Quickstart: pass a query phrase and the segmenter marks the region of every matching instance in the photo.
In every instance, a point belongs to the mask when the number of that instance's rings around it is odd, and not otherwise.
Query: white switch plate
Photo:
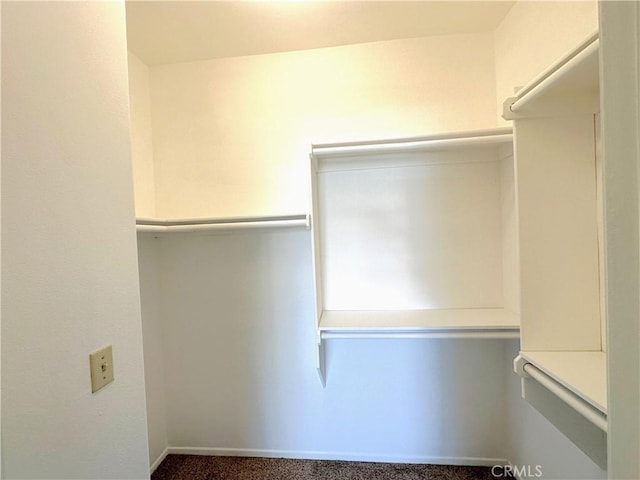
[[[113,358],[111,345],[107,345],[91,353],[90,354],[90,367],[91,375],[92,393],[94,393],[102,388],[106,385],[114,380]]]

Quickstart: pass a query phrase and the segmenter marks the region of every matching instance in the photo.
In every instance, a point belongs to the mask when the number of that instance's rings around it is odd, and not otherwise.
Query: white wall
[[[148,478],[143,362],[128,118],[126,45],[124,4],[108,2],[42,3],[2,3],[2,420],[3,474],[5,478]],[[115,382],[92,395],[87,354],[105,344],[113,344]]]
[[[314,50],[158,66],[150,68],[157,212],[160,217],[229,216],[299,213],[309,211],[308,155],[311,143],[417,136],[432,133],[495,127],[495,69],[493,59],[493,36],[488,33],[400,40]]]
[[[501,118],[503,101],[514,94],[514,88],[524,86],[536,76],[598,29],[598,8],[596,0],[580,1],[529,1],[519,0],[511,9],[494,33],[495,49],[497,109],[500,125],[510,123]]]
[[[192,447],[203,453],[236,453],[331,458],[489,463],[504,457],[504,353],[501,340],[331,340],[327,346],[327,387],[323,390],[315,369],[315,337],[312,286],[310,231],[301,230],[208,235],[177,235],[155,240],[160,246],[160,290],[154,292],[161,314],[144,322],[160,322],[163,334],[168,444],[173,447]],[[141,263],[141,279],[148,279],[154,266],[147,261]]]
[[[138,239],[138,246],[143,337],[149,454],[149,461],[152,467],[155,460],[161,457],[167,446],[164,362],[163,353],[163,334],[160,323],[152,320],[160,317],[159,291],[160,285],[159,243],[146,236]],[[137,217],[153,218],[155,214],[155,184],[154,175],[149,74],[149,68],[129,50],[128,56],[131,132],[131,147],[133,178],[135,189],[135,208]]]
[[[153,157],[153,151],[149,75],[149,69],[136,55],[129,51],[128,56],[131,132],[131,151],[133,174],[133,179],[135,187],[135,203],[136,217],[155,217],[155,181]]]
[[[160,258],[161,252],[161,242],[148,235],[139,236],[138,243],[141,304],[142,310],[143,344],[144,356],[148,438],[149,446],[149,461],[151,466],[164,452],[168,445],[167,440],[167,416],[165,390],[164,347],[164,334],[161,319],[163,314],[162,307],[163,298],[160,281],[162,275]]]
[[[501,204],[502,208],[501,217],[501,241],[503,253],[502,258],[502,281],[504,304],[504,308],[516,313],[520,313],[520,286],[519,263],[519,248],[515,188],[514,156],[510,154],[501,161]]]

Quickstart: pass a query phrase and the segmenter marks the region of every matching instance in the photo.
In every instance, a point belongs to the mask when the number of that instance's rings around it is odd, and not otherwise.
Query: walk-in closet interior
[[[548,478],[605,478],[607,466],[606,331],[602,173],[600,126],[598,12],[595,2],[473,4],[218,5],[213,7],[146,4],[128,4],[132,123],[151,464],[168,452],[448,463],[540,465]],[[172,50],[170,35],[162,46],[153,45],[152,28],[176,28],[177,22],[217,14],[244,21],[264,16],[256,34],[266,36],[264,51],[251,33],[240,54],[186,51],[188,35]],[[269,41],[281,37],[279,21],[305,24],[302,15],[325,15],[339,25],[352,21],[371,31],[368,39],[342,44],[295,45],[288,51],[269,51]],[[442,14],[440,29],[410,34],[411,20],[428,14]],[[386,8],[408,30],[395,36],[376,22]],[[334,42],[340,36],[322,28],[317,41]],[[457,13],[471,23],[452,21]]]
[[[634,287],[637,246],[637,209],[626,211],[635,178],[624,171],[628,132],[619,122],[637,121],[638,101],[616,95],[638,86],[621,65],[629,51],[618,32],[640,20],[636,2],[618,7],[591,1],[516,1],[488,2],[127,2],[119,8],[110,2],[3,6],[3,88],[3,148],[17,159],[40,159],[38,168],[2,159],[3,218],[2,461],[7,478],[35,478],[44,471],[69,473],[60,457],[76,461],[78,475],[121,477],[141,469],[152,473],[169,454],[187,454],[495,466],[512,468],[518,478],[577,479],[633,478],[633,412],[637,367],[637,312],[626,286]],[[86,392],[85,362],[69,384],[79,392],[71,399],[59,393],[60,374],[29,377],[27,365],[76,364],[51,345],[79,338],[68,350],[78,358],[105,343],[113,344],[115,381],[98,393]],[[44,128],[23,144],[23,130],[36,119],[70,141],[64,145]],[[51,43],[62,42],[61,52],[103,52],[77,57],[49,53]],[[74,324],[36,322],[45,315],[78,318]],[[49,81],[44,89],[30,88],[45,74]],[[71,128],[54,113],[60,110],[74,122]],[[5,141],[5,122],[18,124]],[[74,153],[93,162],[74,164]],[[47,454],[32,457],[29,445]],[[29,224],[20,212],[34,212]],[[46,417],[54,403],[58,417]],[[92,422],[77,421],[79,410]]]
[[[268,5],[128,4],[132,126],[151,464],[168,452],[448,463],[541,465],[549,478],[606,477],[606,374],[601,167],[598,151],[599,73],[597,4],[592,2],[550,3],[518,2],[468,5],[406,4]],[[171,50],[171,34],[160,47],[152,43],[162,26],[169,32],[182,20],[218,15],[246,21],[258,14],[265,20],[246,40],[247,51],[201,58],[207,52],[185,51],[190,26],[180,25],[183,42]],[[279,40],[278,21],[307,22],[297,16],[323,14],[338,22],[360,21],[371,37],[349,44],[271,52],[250,44],[256,34]],[[384,37],[388,30],[375,23],[384,7],[402,23],[441,8],[442,31]],[[324,28],[313,33],[326,42],[339,37]],[[470,24],[451,21],[455,8]]]

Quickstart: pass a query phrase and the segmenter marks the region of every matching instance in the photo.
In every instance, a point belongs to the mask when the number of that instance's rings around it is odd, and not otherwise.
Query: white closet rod
[[[433,151],[457,148],[468,146],[494,145],[502,143],[511,143],[513,138],[511,132],[504,129],[494,129],[480,132],[464,133],[453,136],[439,136],[393,140],[381,142],[361,142],[345,144],[335,144],[313,145],[312,154],[319,158],[330,156],[338,156],[345,155],[385,153],[400,151]]]
[[[519,338],[519,332],[508,330],[492,330],[488,329],[484,330],[458,329],[459,330],[449,329],[445,330],[411,331],[406,332],[395,330],[396,331],[354,330],[321,330],[320,335],[323,340],[330,339],[433,339],[437,338],[448,339],[515,339]]]
[[[546,374],[531,363],[525,363],[522,368],[525,373],[542,385],[600,429],[607,433],[607,420],[606,415],[572,392],[551,378]]]
[[[259,229],[276,228],[293,228],[300,227],[309,228],[310,223],[309,215],[293,215],[289,216],[269,217],[263,217],[213,218],[191,219],[180,220],[162,219],[137,219],[136,224],[136,230],[139,232],[154,233],[172,233],[204,231],[229,230]]]
[[[593,55],[598,55],[599,40],[597,31],[581,44],[578,48],[545,71],[524,87],[517,93],[515,102],[511,104],[510,110],[515,113],[523,108],[530,102],[549,90],[560,82],[575,69],[576,66],[587,60]]]

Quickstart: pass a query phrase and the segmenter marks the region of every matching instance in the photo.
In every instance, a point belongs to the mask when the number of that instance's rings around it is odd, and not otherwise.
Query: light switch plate
[[[114,380],[113,358],[111,345],[107,345],[91,353],[90,354],[90,367],[91,375],[92,393],[94,393],[102,388],[106,385]]]

